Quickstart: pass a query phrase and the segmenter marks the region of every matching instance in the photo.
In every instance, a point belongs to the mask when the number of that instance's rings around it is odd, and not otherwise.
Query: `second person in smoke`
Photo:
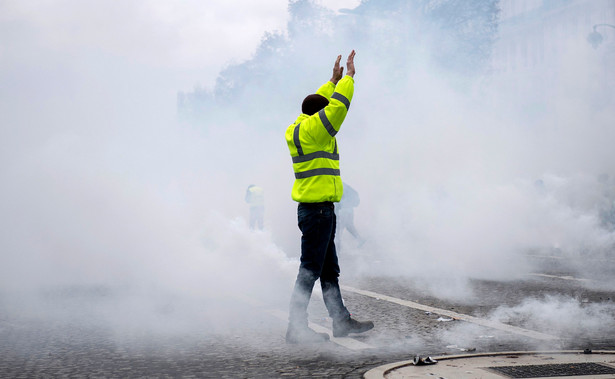
[[[354,224],[354,208],[358,206],[360,202],[360,200],[358,192],[344,181],[343,185],[344,189],[343,195],[335,210],[337,220],[336,237],[335,243],[338,251],[341,251],[341,241],[344,230],[346,230],[357,240],[360,248],[365,242],[358,232]]]
[[[370,330],[374,326],[372,322],[361,322],[353,319],[343,302],[338,281],[340,270],[334,241],[335,237],[336,221],[333,202],[339,202],[343,193],[343,186],[340,176],[338,146],[335,138],[347,114],[354,91],[354,59],[355,53],[353,49],[347,60],[347,75],[343,77],[343,69],[340,65],[341,56],[338,56],[334,65],[332,78],[317,90],[316,94],[308,95],[302,103],[302,114],[287,128],[285,136],[292,159],[295,178],[292,191],[292,199],[298,202],[298,224],[302,233],[300,265],[290,303],[289,322],[286,337],[286,343],[321,342],[329,339],[328,334],[315,332],[309,328],[307,310],[314,284],[319,278],[324,301],[330,316],[333,320],[333,336],[338,337]]]
[[[257,225],[259,230],[263,230],[264,224],[264,189],[255,185],[249,185],[246,191],[245,200],[249,205],[250,214],[249,223],[250,229],[254,230]]]

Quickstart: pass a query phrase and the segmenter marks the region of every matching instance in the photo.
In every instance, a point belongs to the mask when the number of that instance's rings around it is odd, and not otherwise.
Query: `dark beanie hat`
[[[302,113],[309,115],[313,115],[325,107],[330,103],[324,96],[316,94],[312,94],[307,96],[304,100],[302,104]]]

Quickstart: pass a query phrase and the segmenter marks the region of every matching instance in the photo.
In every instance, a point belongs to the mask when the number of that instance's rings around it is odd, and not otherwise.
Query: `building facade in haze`
[[[501,0],[500,9],[499,37],[494,46],[492,57],[492,68],[495,74],[508,74],[516,84],[521,85],[525,82],[524,77],[529,83],[540,81],[546,85],[554,84],[565,75],[586,75],[583,71],[582,62],[596,63],[600,71],[592,79],[600,81],[602,86],[614,86],[615,79],[615,0]],[[595,30],[597,34],[590,36]]]

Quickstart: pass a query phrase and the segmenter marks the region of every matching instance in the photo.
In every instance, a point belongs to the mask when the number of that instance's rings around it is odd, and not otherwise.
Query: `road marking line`
[[[561,256],[553,255],[531,254],[526,254],[526,257],[533,258],[549,259],[564,260],[568,260],[577,261],[581,260],[588,259],[588,257],[576,256],[577,257],[571,256]],[[611,259],[601,258],[591,257],[592,261],[594,262],[615,263],[615,260]]]
[[[561,256],[549,255],[531,254],[526,254],[527,257],[534,258],[543,258],[556,259],[563,259],[565,258]]]
[[[410,301],[397,298],[369,291],[347,286],[339,286],[344,290],[362,295],[408,307],[433,313],[469,322],[483,326],[508,332],[521,335],[540,340],[559,340],[559,337],[535,331],[509,325],[495,321],[491,321],[468,315],[462,314],[447,310],[437,308]]]
[[[593,281],[590,279],[576,278],[572,276],[559,276],[546,274],[538,273],[530,273],[527,275],[533,276],[537,276],[549,278],[553,278],[566,280],[579,281],[588,282]]]
[[[315,331],[321,333],[325,333],[329,335],[331,341],[337,344],[352,350],[361,350],[373,348],[373,346],[354,339],[349,337],[333,337],[331,330],[320,325],[310,322],[309,321],[308,326]],[[287,321],[288,319],[288,313],[277,309],[266,309],[265,311],[271,315],[282,320]]]

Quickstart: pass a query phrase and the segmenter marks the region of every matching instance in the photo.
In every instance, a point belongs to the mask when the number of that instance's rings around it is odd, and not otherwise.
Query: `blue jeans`
[[[331,318],[335,320],[342,320],[351,316],[343,303],[338,281],[340,270],[334,242],[336,225],[336,219],[333,203],[327,202],[325,203],[299,203],[298,208],[298,224],[302,233],[301,242],[301,253],[300,266],[290,304],[289,323],[296,326],[307,326],[307,310],[313,287],[317,279],[320,279],[324,302]]]

